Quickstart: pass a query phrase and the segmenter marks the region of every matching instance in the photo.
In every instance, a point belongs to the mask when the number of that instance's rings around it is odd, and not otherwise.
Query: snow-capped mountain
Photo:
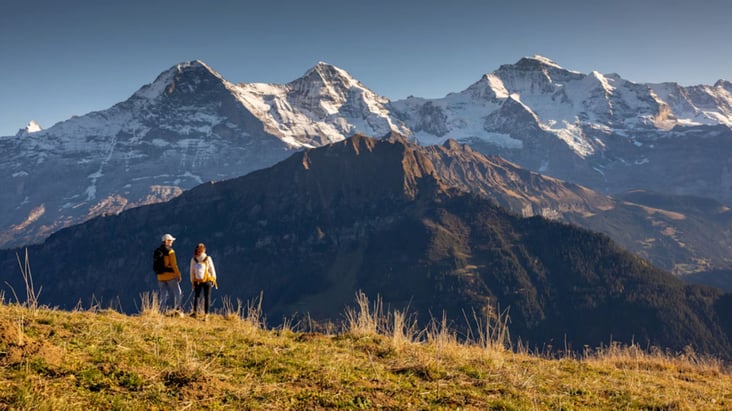
[[[380,136],[396,131],[402,134],[409,134],[409,130],[398,120],[392,117],[386,106],[389,100],[377,95],[349,75],[346,71],[323,62],[320,62],[302,77],[285,85],[253,83],[236,85],[232,90],[236,96],[246,108],[265,124],[267,131],[294,147],[314,147],[338,141],[357,133],[368,133],[369,135]]]
[[[704,196],[727,202],[732,202],[732,156],[728,155],[732,147],[732,82],[720,80],[713,86],[683,87],[675,83],[641,84],[625,80],[616,74],[604,75],[596,71],[586,74],[566,69],[543,56],[534,56],[500,68],[484,76],[465,90],[437,99],[408,98],[390,103],[392,110],[406,122],[416,140],[425,144],[439,144],[450,138],[469,143],[483,153],[500,155],[524,167],[565,180],[576,182],[606,193],[615,193],[634,188],[643,187],[663,192]]]
[[[523,146],[522,141],[514,137],[516,125],[522,129],[535,128],[552,134],[564,142],[577,156],[587,157],[602,151],[604,144],[596,138],[598,131],[602,136],[617,133],[630,135],[639,131],[655,131],[659,133],[681,126],[725,125],[732,128],[732,83],[721,80],[713,86],[683,87],[675,83],[651,84],[637,84],[623,79],[616,74],[604,75],[596,71],[586,74],[565,69],[541,55],[522,59],[514,65],[503,65],[498,70],[486,75],[463,91],[438,99],[428,100],[414,97],[392,103],[392,108],[409,117],[408,124],[420,141],[441,141],[448,135],[459,140],[480,139],[492,144],[508,148],[519,148]],[[514,117],[518,117],[518,122],[509,122]]]
[[[202,182],[236,177],[277,163],[297,150],[339,141],[357,133],[379,137],[395,132],[423,144],[442,144],[450,137],[482,153],[501,156],[523,167],[610,194],[642,187],[663,193],[692,194],[732,204],[732,83],[721,80],[712,86],[683,87],[675,83],[641,84],[625,80],[616,74],[582,73],[566,69],[546,57],[534,56],[497,68],[463,90],[438,99],[410,98],[394,102],[373,92],[342,69],[321,62],[288,84],[231,83],[200,60],[174,65],[124,101],[108,109],[72,118],[44,130],[32,123],[16,135],[0,138],[0,147],[6,155],[0,161],[0,181],[6,188],[0,196],[0,246],[7,247],[41,241],[56,230],[98,215],[113,213],[135,206],[167,200]]]
[[[33,123],[13,137],[0,138],[0,148],[5,155],[0,161],[0,181],[6,189],[0,195],[0,247],[16,246],[40,241],[60,228],[100,215],[119,212],[127,208],[167,200],[202,182],[232,178],[269,166],[289,156],[294,150],[340,140],[356,132],[379,135],[392,131],[408,131],[384,109],[385,99],[376,95],[340,69],[321,62],[299,79],[285,85],[247,84],[231,84],[200,60],[176,65],[162,73],[150,84],[144,86],[127,100],[108,109],[69,119],[44,130]]]

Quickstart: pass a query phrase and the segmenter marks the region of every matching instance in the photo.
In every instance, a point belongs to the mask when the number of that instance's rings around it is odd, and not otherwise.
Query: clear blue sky
[[[462,90],[502,64],[516,63],[521,57],[539,54],[552,59],[564,67],[583,72],[617,73],[634,82],[676,81],[683,85],[712,84],[719,79],[732,80],[732,0],[452,0],[448,1],[420,0],[287,0],[196,0],[0,0],[0,136],[13,135],[33,118],[46,128],[69,117],[107,108],[125,99],[165,70],[182,61],[201,59],[231,82],[285,83],[296,79],[321,60],[343,68],[375,92],[396,101],[409,95],[434,98]]]

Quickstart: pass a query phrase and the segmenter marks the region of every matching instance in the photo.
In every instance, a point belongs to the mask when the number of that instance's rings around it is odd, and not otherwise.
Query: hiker
[[[172,296],[173,302],[173,311],[179,313],[182,292],[179,284],[182,279],[180,271],[177,264],[175,253],[172,247],[175,238],[170,234],[165,233],[162,237],[162,244],[154,252],[153,267],[157,277],[159,288],[160,307],[163,311],[166,307],[169,296]]]
[[[208,316],[210,304],[210,295],[212,286],[218,288],[217,283],[217,279],[215,267],[211,256],[207,255],[204,243],[199,243],[194,250],[194,254],[190,262],[190,278],[193,289],[195,293],[193,305],[193,311],[192,315],[195,317],[199,314],[198,303],[201,292],[203,290],[204,306],[204,321]]]

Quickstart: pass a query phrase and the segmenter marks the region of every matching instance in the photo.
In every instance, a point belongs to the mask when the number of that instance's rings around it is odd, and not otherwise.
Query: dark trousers
[[[207,315],[209,311],[210,301],[210,296],[212,284],[211,282],[206,282],[202,283],[195,283],[194,286],[195,295],[193,305],[193,311],[198,313],[198,302],[201,291],[203,290],[204,294],[204,311]]]

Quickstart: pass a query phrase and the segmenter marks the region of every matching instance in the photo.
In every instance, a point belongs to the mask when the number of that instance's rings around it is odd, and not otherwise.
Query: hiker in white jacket
[[[191,260],[190,265],[190,279],[195,295],[193,305],[193,316],[199,315],[198,301],[202,289],[204,293],[204,320],[207,319],[210,305],[210,295],[212,286],[218,288],[216,272],[212,258],[206,254],[206,248],[203,243],[199,243],[194,250],[194,255]]]

